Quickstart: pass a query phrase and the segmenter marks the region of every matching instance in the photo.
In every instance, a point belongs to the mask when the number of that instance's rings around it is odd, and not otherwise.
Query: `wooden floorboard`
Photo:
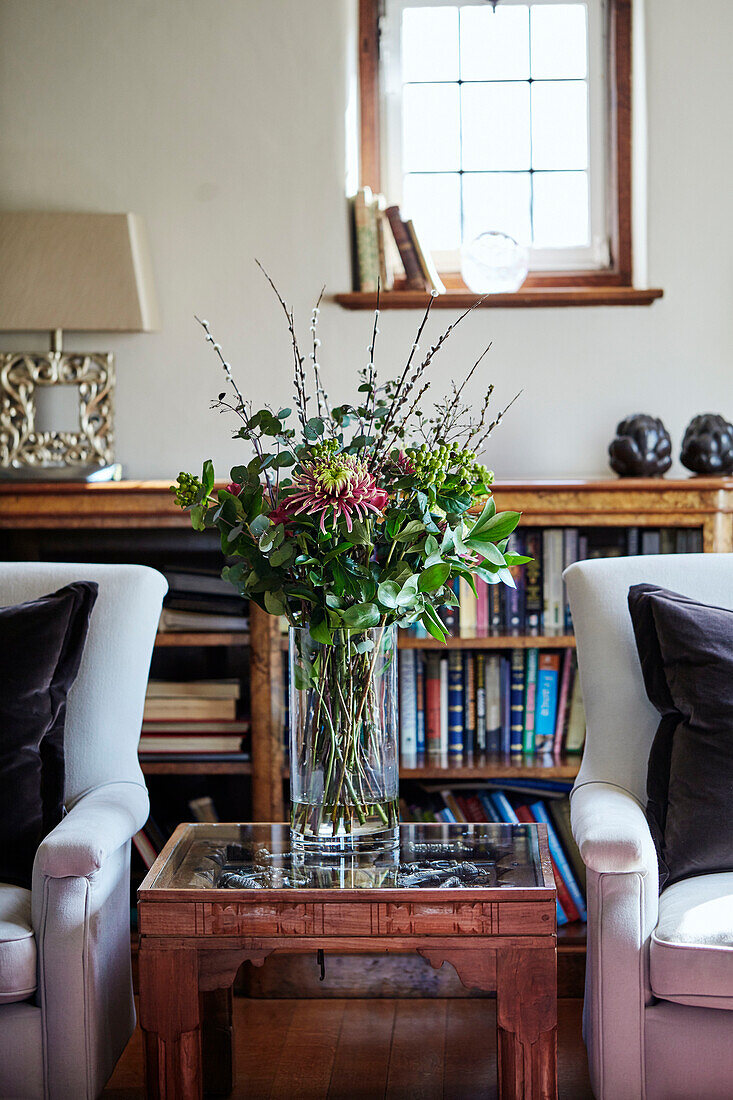
[[[236,1083],[232,1100],[390,1100],[466,1100],[496,1097],[496,1032],[495,1001],[486,999],[289,999],[277,1000],[234,998]],[[582,1000],[558,1001],[559,1036],[559,1100],[592,1100],[581,1030]],[[144,1096],[142,1046],[139,1027],[126,1049],[103,1096],[105,1100],[141,1100]]]

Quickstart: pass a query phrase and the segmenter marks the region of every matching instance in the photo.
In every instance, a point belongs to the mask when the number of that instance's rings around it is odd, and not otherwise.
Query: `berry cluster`
[[[475,452],[460,447],[457,443],[439,445],[430,449],[425,443],[418,448],[409,448],[405,453],[414,468],[418,480],[433,486],[439,490],[450,477],[453,487],[464,490],[469,490],[476,484],[489,485],[492,479],[492,474],[485,466],[477,462]]]
[[[203,486],[202,482],[195,475],[184,472],[180,472],[174,486],[171,486],[171,490],[174,494],[177,502],[181,508],[187,508],[193,505],[197,502],[197,498]]]

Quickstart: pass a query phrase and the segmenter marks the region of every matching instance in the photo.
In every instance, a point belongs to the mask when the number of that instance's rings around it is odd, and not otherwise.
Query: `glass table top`
[[[536,825],[486,824],[401,824],[399,849],[366,853],[339,852],[323,855],[291,847],[289,826],[282,824],[239,825],[235,824],[197,824],[187,826],[159,872],[146,888],[174,890],[391,889],[524,888],[544,885]]]

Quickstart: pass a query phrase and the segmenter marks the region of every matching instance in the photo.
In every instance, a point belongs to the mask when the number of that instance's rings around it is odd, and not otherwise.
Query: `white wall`
[[[0,209],[134,210],[147,220],[163,319],[163,331],[150,335],[67,336],[66,347],[111,349],[117,354],[117,454],[130,477],[169,477],[212,456],[222,476],[244,447],[228,438],[228,423],[207,407],[222,386],[215,360],[192,319],[196,310],[207,317],[235,368],[242,389],[255,401],[286,401],[290,392],[289,343],[281,314],[252,261],[257,255],[295,306],[307,338],[308,310],[324,281],[333,292],[349,287],[347,227],[343,200],[347,52],[353,20],[352,0],[0,0]],[[435,371],[438,384],[462,373],[485,342],[494,340],[483,379],[496,381],[497,408],[522,387],[525,393],[490,442],[487,459],[501,477],[603,474],[607,445],[619,417],[638,410],[663,416],[677,452],[685,424],[698,411],[720,411],[733,419],[733,254],[730,225],[733,160],[729,113],[733,82],[733,7],[725,0],[647,0],[649,143],[649,284],[663,286],[666,297],[650,308],[476,311],[448,344]],[[355,368],[364,362],[371,317],[327,304],[322,311],[322,359],[333,398],[348,399]],[[412,339],[417,314],[383,313],[380,362],[383,371],[398,369]],[[39,347],[40,337],[3,334],[1,348]],[[433,331],[453,316],[438,310]]]

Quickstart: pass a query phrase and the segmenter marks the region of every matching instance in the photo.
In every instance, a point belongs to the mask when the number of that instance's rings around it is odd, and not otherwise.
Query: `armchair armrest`
[[[132,781],[115,781],[93,788],[78,799],[64,818],[41,843],[36,854],[35,867],[42,875],[52,878],[81,878],[90,876],[101,868],[108,857],[128,841],[144,825],[149,809],[148,793],[143,785]]]
[[[602,874],[619,874],[633,872],[656,877],[658,873],[657,855],[644,811],[635,798],[625,790],[608,783],[593,781],[580,785],[571,794],[572,830],[583,860],[589,869]]]

